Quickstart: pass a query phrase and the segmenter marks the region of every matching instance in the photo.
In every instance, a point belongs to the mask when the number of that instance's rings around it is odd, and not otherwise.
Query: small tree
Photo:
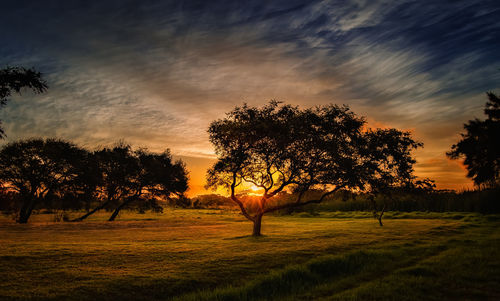
[[[451,151],[446,154],[452,159],[457,159],[464,158],[464,163],[468,171],[467,176],[473,179],[475,185],[479,186],[483,185],[487,187],[491,187],[499,185],[500,175],[500,98],[490,91],[487,94],[489,100],[486,104],[484,112],[488,117],[483,121],[478,119],[470,120],[468,123],[464,124],[465,134],[461,134],[462,138],[457,144],[453,145]]]
[[[230,190],[231,198],[239,207],[243,215],[253,223],[253,236],[261,236],[261,222],[264,214],[283,209],[321,202],[336,191],[343,189],[358,190],[374,189],[395,181],[396,176],[391,175],[391,179],[385,178],[399,168],[398,182],[402,175],[411,174],[413,161],[409,150],[420,145],[409,138],[409,134],[395,130],[383,131],[364,131],[365,120],[356,116],[345,106],[341,107],[333,105],[303,110],[287,105],[279,106],[278,102],[272,101],[266,106],[259,108],[246,106],[237,107],[223,119],[212,122],[209,128],[210,139],[218,156],[217,162],[209,169],[207,177],[207,186],[214,188],[222,186]],[[263,191],[256,204],[245,204],[238,196],[237,189],[243,189],[249,185]],[[285,190],[290,190],[296,197],[293,201],[281,204],[272,201],[276,195]],[[318,198],[303,200],[304,194],[311,189],[318,189],[324,191]],[[374,150],[367,146],[374,142],[380,150]],[[404,150],[395,151],[391,148],[406,145]]]
[[[366,184],[364,188],[368,193],[369,199],[373,205],[373,213],[375,218],[379,221],[379,225],[383,226],[382,219],[388,205],[385,199],[392,199],[394,191],[406,187],[413,186],[415,178],[413,174],[413,166],[416,162],[411,155],[412,150],[424,145],[413,140],[410,133],[401,131],[394,129],[378,129],[366,131],[363,136],[365,142],[361,145],[362,151],[359,159],[363,162],[363,168],[365,173],[362,177]],[[376,195],[381,195],[383,202],[382,207],[379,209],[375,200]]]
[[[42,79],[41,74],[33,69],[28,69],[21,67],[8,67],[0,70],[0,108],[6,105],[9,97],[14,93],[20,93],[23,88],[27,88],[36,93],[42,93],[46,91],[47,87],[46,82]],[[0,122],[0,139],[4,138],[5,134],[1,126],[1,120]]]
[[[4,146],[0,152],[0,180],[7,189],[18,192],[22,201],[18,215],[17,222],[26,224],[34,208],[44,200],[48,195],[61,195],[68,191],[73,184],[78,175],[78,169],[79,163],[85,156],[86,151],[66,141],[53,139],[30,139],[28,140],[22,140],[10,143]]]

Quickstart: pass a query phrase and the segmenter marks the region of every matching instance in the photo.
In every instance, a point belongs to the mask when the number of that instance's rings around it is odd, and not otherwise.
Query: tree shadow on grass
[[[271,237],[264,235],[257,236],[249,235],[245,235],[243,236],[239,236],[233,237],[223,238],[223,240],[231,240],[246,239],[250,241],[258,241],[269,240]]]

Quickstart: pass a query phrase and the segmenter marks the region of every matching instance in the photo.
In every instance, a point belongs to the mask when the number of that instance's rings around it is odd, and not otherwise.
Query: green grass
[[[4,216],[0,220],[0,300],[177,300],[302,300],[307,299],[344,300],[439,300],[448,299],[489,300],[500,299],[500,217],[468,213],[387,212],[383,228],[366,212],[330,212],[309,216],[302,214],[281,217],[265,216],[263,222],[263,237],[256,238],[248,236],[252,225],[236,213],[213,210],[177,210],[168,210],[163,214],[145,214],[123,213],[118,221],[112,223],[104,221],[109,214],[100,214],[82,223],[54,223],[52,215],[36,214],[28,225],[17,225]]]

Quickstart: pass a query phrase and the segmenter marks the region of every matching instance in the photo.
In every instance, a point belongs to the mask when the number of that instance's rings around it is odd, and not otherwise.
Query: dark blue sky
[[[0,66],[13,65],[33,66],[44,73],[50,85],[49,93],[16,97],[0,113],[9,141],[28,136],[57,136],[73,140],[89,147],[111,143],[120,139],[157,150],[168,147],[191,163],[193,185],[201,185],[204,168],[212,152],[206,133],[208,123],[244,101],[258,105],[274,98],[305,107],[329,103],[349,104],[356,113],[366,116],[372,126],[389,126],[412,130],[416,138],[425,143],[425,148],[417,153],[419,175],[434,177],[442,187],[460,188],[467,184],[464,171],[457,163],[448,161],[444,154],[458,138],[464,122],[474,117],[481,117],[486,91],[500,89],[500,1],[465,1],[2,1],[0,25]]]

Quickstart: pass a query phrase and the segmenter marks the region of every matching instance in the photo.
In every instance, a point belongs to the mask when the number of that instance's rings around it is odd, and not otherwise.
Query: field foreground
[[[140,214],[125,213],[115,222],[105,222],[106,215],[98,215],[88,221],[77,223],[51,222],[51,215],[36,215],[29,225],[17,225],[4,216],[0,220],[0,300],[32,299],[37,300],[244,300],[264,299],[275,300],[315,299],[338,300],[374,299],[379,300],[500,300],[500,217],[473,214],[389,213],[383,228],[366,213],[325,213],[315,217],[306,216],[263,217],[263,238],[248,237],[252,225],[236,213],[207,210],[167,210],[164,214]]]

